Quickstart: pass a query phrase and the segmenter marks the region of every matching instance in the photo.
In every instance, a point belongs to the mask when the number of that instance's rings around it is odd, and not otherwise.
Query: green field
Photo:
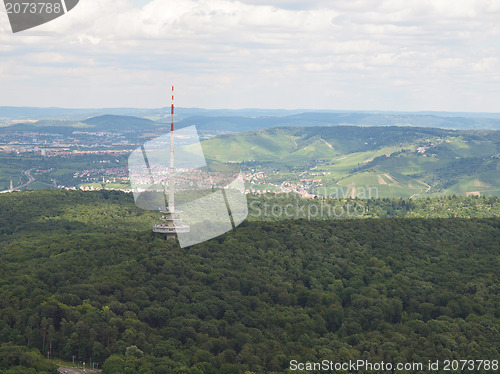
[[[206,155],[215,160],[226,162],[230,161],[269,160],[282,159],[295,151],[295,147],[294,137],[288,135],[282,136],[273,136],[265,133],[259,134],[250,134],[227,136],[223,136],[211,139],[207,141],[203,142],[203,150]]]

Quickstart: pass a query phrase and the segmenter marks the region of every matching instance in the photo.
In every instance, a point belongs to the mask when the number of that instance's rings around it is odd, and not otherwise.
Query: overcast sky
[[[175,83],[177,105],[185,107],[226,108],[262,108],[368,110],[427,110],[500,112],[500,0],[279,0],[272,2],[264,0],[80,0],[79,5],[62,18],[28,31],[12,34],[4,6],[0,4],[0,106],[117,107],[157,107],[169,105],[169,86]]]

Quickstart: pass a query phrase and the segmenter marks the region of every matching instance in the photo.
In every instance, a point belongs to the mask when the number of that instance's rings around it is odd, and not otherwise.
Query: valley
[[[361,198],[439,196],[450,194],[500,195],[500,133],[484,131],[455,131],[436,129],[389,127],[369,127],[339,126],[322,128],[289,128],[269,129],[233,135],[222,135],[216,138],[207,140],[203,143],[205,154],[217,160],[239,164],[244,171],[262,172],[263,176],[254,190],[266,190],[266,182],[275,190],[284,192],[289,184],[294,184],[297,190],[310,195],[336,198],[349,196]]]
[[[264,128],[253,131],[214,135],[199,131],[206,159],[238,165],[244,174],[247,193],[293,193],[303,197],[360,198],[443,196],[451,194],[500,195],[499,157],[500,131],[470,130],[450,130],[424,127],[370,126],[321,126]],[[45,120],[29,124],[18,124],[0,129],[0,157],[3,161],[0,170],[0,190],[8,190],[11,180],[17,189],[33,188],[100,189],[104,180],[107,188],[130,191],[127,169],[127,159],[131,152],[145,142],[167,132],[166,125],[142,118],[123,116],[104,115],[76,122]],[[29,180],[23,172],[32,169],[34,181],[28,185]]]

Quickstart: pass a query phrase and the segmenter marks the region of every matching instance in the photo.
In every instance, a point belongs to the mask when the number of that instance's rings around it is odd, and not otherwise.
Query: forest
[[[291,373],[290,360],[317,362],[325,359],[342,362],[359,359],[375,362],[422,362],[451,359],[500,360],[500,264],[500,199],[495,197],[453,196],[429,199],[387,199],[330,201],[326,204],[364,204],[364,215],[339,219],[250,215],[238,228],[219,237],[185,249],[149,230],[156,213],[139,210],[130,195],[112,191],[87,192],[53,191],[34,191],[0,195],[0,373],[56,373],[56,365],[44,357],[98,363],[104,374],[115,373],[169,374],[174,373]],[[286,198],[251,197],[255,210],[270,200],[274,204],[287,204]],[[300,204],[314,204],[313,199]]]

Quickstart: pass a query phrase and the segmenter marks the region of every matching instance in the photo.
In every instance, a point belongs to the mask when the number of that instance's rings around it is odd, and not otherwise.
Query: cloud
[[[276,1],[272,3],[262,0],[233,1],[227,0],[153,0],[146,4],[121,0],[88,0],[83,0],[68,15],[26,33],[11,35],[5,13],[0,13],[0,54],[16,64],[3,64],[0,75],[2,86],[13,84],[18,92],[29,92],[23,102],[1,90],[0,99],[5,105],[124,106],[159,106],[165,104],[164,88],[174,81],[186,93],[184,106],[228,107],[302,107],[336,109],[495,110],[499,97],[491,82],[499,80],[500,72],[498,47],[500,3],[486,0],[408,0],[356,0]],[[53,84],[55,77],[66,95],[59,95]],[[36,86],[14,76],[28,77],[31,73]],[[488,95],[484,102],[476,98]]]

